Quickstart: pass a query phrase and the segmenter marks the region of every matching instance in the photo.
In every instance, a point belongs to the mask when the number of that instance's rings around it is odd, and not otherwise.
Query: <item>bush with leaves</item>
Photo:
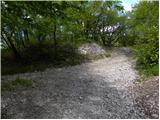
[[[135,39],[134,40],[133,44],[134,44],[136,56],[137,58],[137,65],[140,67],[138,68],[146,69],[150,69],[151,72],[152,70],[152,68],[157,69],[159,68],[154,66],[158,66],[159,50],[159,39],[158,32],[159,34],[158,23],[158,18],[159,10],[158,1],[143,1],[136,5],[130,15],[130,18],[129,23],[130,23],[129,27],[128,34],[132,34],[130,36],[134,35],[134,37],[130,37],[131,40]],[[157,71],[156,75],[158,75],[158,70],[154,70]]]

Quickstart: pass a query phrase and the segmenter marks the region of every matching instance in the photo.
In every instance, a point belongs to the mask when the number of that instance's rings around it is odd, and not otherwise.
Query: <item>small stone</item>
[[[80,96],[79,99],[82,100],[82,96]]]
[[[152,114],[151,116],[155,118],[159,118],[159,115],[157,114]]]

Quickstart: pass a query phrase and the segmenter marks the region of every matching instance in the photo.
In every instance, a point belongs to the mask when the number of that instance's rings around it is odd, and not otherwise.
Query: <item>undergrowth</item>
[[[15,80],[4,83],[2,83],[1,88],[1,90],[2,92],[7,91],[13,91],[20,87],[26,88],[32,86],[33,83],[32,80],[19,78],[16,78]]]
[[[146,57],[145,55],[141,55],[141,56],[139,55],[143,53],[138,52],[140,51],[135,47],[130,47],[132,50],[134,54],[134,59],[136,59],[136,68],[138,71],[141,77],[141,80],[138,81],[143,81],[147,80],[147,78],[154,76],[158,76],[159,74],[159,64],[156,63],[158,62],[145,62],[146,58]]]
[[[2,52],[2,67],[1,71],[2,75],[14,74],[18,73],[31,72],[38,71],[42,71],[49,67],[59,67],[77,65],[83,63],[87,61],[100,59],[106,57],[110,57],[110,54],[107,54],[103,56],[99,55],[84,55],[77,52],[77,46],[74,45],[69,43],[57,46],[57,53],[55,57],[54,44],[48,44],[44,43],[46,44],[32,44],[22,51],[21,50],[22,59],[18,61],[15,60],[11,52],[4,50]]]

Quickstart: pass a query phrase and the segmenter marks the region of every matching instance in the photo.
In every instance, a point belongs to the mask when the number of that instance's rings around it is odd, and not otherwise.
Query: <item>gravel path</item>
[[[159,117],[159,76],[154,76],[149,78],[145,81],[140,84],[139,82],[139,84],[135,84],[134,91],[133,93],[135,93],[134,97],[138,107],[142,110],[143,110],[146,116],[149,116],[146,118],[153,119],[158,119]]]
[[[130,88],[132,87],[133,83],[138,77],[138,76],[134,68],[135,61],[130,57],[130,51],[126,48],[120,48],[122,49],[112,50],[111,57],[80,65],[70,67],[58,68],[51,68],[47,69],[43,72],[39,72],[20,74],[9,76],[2,76],[2,82],[5,81],[14,79],[18,77],[23,78],[32,79],[34,82],[34,86],[31,88],[16,91],[11,93],[7,91],[2,97],[2,110],[7,118],[43,118],[79,118],[88,118],[92,119],[97,118],[105,119],[128,118],[145,118],[143,113],[140,112],[135,106],[134,100]]]

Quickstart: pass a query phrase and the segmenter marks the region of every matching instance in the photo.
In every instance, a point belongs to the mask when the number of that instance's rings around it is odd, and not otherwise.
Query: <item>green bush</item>
[[[143,74],[147,76],[158,75],[159,73],[159,60],[158,62],[159,58],[158,60],[159,56],[159,52],[158,48],[153,44],[152,43],[148,44],[144,44],[140,45],[135,48],[136,58],[137,59],[136,62],[141,74]]]
[[[137,47],[137,52],[136,50],[137,54],[136,52],[137,58],[137,64],[140,65],[148,66],[152,66],[156,64],[158,64],[159,53],[158,52],[158,48],[157,48],[152,44],[144,44],[142,45],[141,45]]]

